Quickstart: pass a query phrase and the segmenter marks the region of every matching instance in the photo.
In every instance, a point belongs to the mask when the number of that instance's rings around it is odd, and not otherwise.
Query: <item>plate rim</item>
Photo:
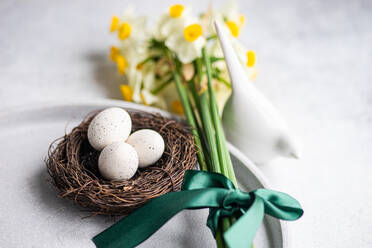
[[[83,99],[78,101],[43,101],[34,103],[8,107],[0,109],[0,120],[7,116],[10,116],[21,112],[25,112],[46,109],[52,109],[57,107],[61,108],[65,107],[90,106],[115,106],[137,110],[145,111],[150,112],[156,112],[161,114],[169,118],[174,118],[181,121],[184,119],[180,116],[177,116],[166,111],[158,108],[121,100],[109,99],[99,99],[95,100],[89,99]],[[229,151],[245,165],[258,180],[262,184],[264,188],[271,188],[270,184],[267,178],[257,166],[244,154],[238,149],[234,145],[227,141],[227,146]],[[292,248],[292,243],[290,237],[291,232],[289,226],[286,222],[279,220],[280,228],[281,226],[282,246],[284,248]]]

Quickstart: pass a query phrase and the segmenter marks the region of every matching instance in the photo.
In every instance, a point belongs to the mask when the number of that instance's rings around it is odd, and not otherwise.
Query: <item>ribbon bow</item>
[[[226,243],[230,248],[245,248],[250,246],[259,227],[263,219],[265,213],[279,219],[288,220],[296,220],[302,216],[303,211],[298,201],[284,193],[266,189],[259,189],[249,192],[244,192],[236,188],[231,181],[222,174],[193,170],[188,170],[185,174],[181,192],[170,192],[152,200],[147,204],[142,207],[93,238],[93,241],[98,248],[106,248],[135,247],[147,239],[172,217],[183,209],[194,209],[209,208],[210,210],[207,225],[215,236],[220,217],[233,216],[239,216],[237,221],[225,232],[223,236]]]

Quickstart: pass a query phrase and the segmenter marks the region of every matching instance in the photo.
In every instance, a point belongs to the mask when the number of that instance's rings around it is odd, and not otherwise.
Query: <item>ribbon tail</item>
[[[261,198],[263,200],[265,208],[265,213],[274,217],[285,220],[296,220],[302,216],[304,212],[299,202],[295,199],[287,194],[280,192],[271,190],[263,189],[258,189],[253,192],[257,198]]]
[[[191,190],[187,191],[173,192],[166,194],[154,199],[128,216],[122,219],[112,226],[93,238],[93,241],[98,248],[111,248],[134,247],[146,240],[171,218],[183,209],[196,209],[214,207],[219,207],[219,203],[225,194],[225,189],[201,189],[199,190]]]
[[[224,239],[228,247],[233,248],[245,248],[250,247],[253,242],[255,236],[263,220],[264,216],[264,205],[263,201],[259,198],[255,198],[254,202],[248,210],[238,220],[238,221],[227,230],[224,235]]]

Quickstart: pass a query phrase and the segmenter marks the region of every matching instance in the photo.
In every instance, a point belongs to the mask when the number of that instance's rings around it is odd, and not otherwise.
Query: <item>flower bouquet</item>
[[[255,65],[255,53],[244,48],[237,39],[245,22],[245,18],[234,5],[217,12],[212,7],[198,17],[193,16],[190,7],[177,4],[170,7],[167,13],[160,17],[155,27],[147,28],[146,17],[133,16],[133,11],[126,11],[123,16],[113,16],[110,31],[117,35],[121,45],[111,47],[110,58],[117,64],[118,72],[125,75],[128,83],[121,85],[120,89],[125,100],[163,108],[186,117],[195,141],[199,166],[201,171],[189,170],[185,173],[181,191],[168,193],[154,199],[97,236],[93,240],[98,247],[134,247],[148,238],[170,218],[183,209],[210,208],[207,224],[215,237],[217,247],[250,247],[265,213],[277,218],[288,220],[294,220],[300,217],[303,212],[298,202],[286,194],[266,189],[260,189],[250,192],[239,191],[222,124],[221,115],[225,104],[231,93],[231,85],[228,69],[224,60],[224,55],[218,40],[214,23],[222,23],[221,27],[227,34],[247,78],[254,79],[257,73]]]
[[[184,111],[179,97],[176,93],[176,89],[172,66],[175,62],[172,57],[177,57],[178,69],[182,81],[190,82],[190,87],[195,87],[195,91],[206,89],[207,81],[204,64],[201,59],[203,47],[210,60],[212,83],[220,113],[222,113],[223,107],[231,92],[231,86],[227,69],[213,24],[213,20],[219,20],[224,23],[240,61],[245,68],[248,77],[253,80],[257,74],[254,51],[247,50],[237,39],[245,23],[245,16],[239,13],[236,5],[230,5],[221,11],[217,11],[211,8],[197,18],[191,15],[191,8],[178,4],[169,7],[169,12],[161,16],[156,27],[149,28],[146,24],[146,17],[134,16],[131,9],[124,12],[123,16],[113,16],[110,31],[118,36],[119,46],[111,46],[110,57],[117,65],[118,72],[126,77],[128,84],[121,85],[120,89],[125,100],[161,108],[182,115]],[[198,66],[205,72],[198,75]]]

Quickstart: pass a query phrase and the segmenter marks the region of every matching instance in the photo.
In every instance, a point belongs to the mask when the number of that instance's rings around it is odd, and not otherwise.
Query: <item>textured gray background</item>
[[[255,84],[276,104],[290,124],[295,133],[302,137],[305,153],[301,161],[278,160],[261,168],[276,188],[290,193],[301,201],[305,210],[305,216],[297,222],[292,223],[294,247],[372,247],[372,192],[371,188],[372,162],[372,69],[372,1],[330,1],[253,0],[240,2],[242,12],[247,16],[247,24],[241,38],[248,48],[256,50],[259,74]],[[11,107],[39,102],[100,98],[120,98],[117,86],[121,80],[115,72],[115,67],[108,61],[107,52],[114,39],[109,35],[108,28],[111,16],[125,9],[130,1],[31,1],[1,0],[0,5],[0,110],[10,111]],[[157,15],[169,6],[170,1],[132,1],[140,13]],[[198,11],[207,7],[208,1],[189,1]]]

